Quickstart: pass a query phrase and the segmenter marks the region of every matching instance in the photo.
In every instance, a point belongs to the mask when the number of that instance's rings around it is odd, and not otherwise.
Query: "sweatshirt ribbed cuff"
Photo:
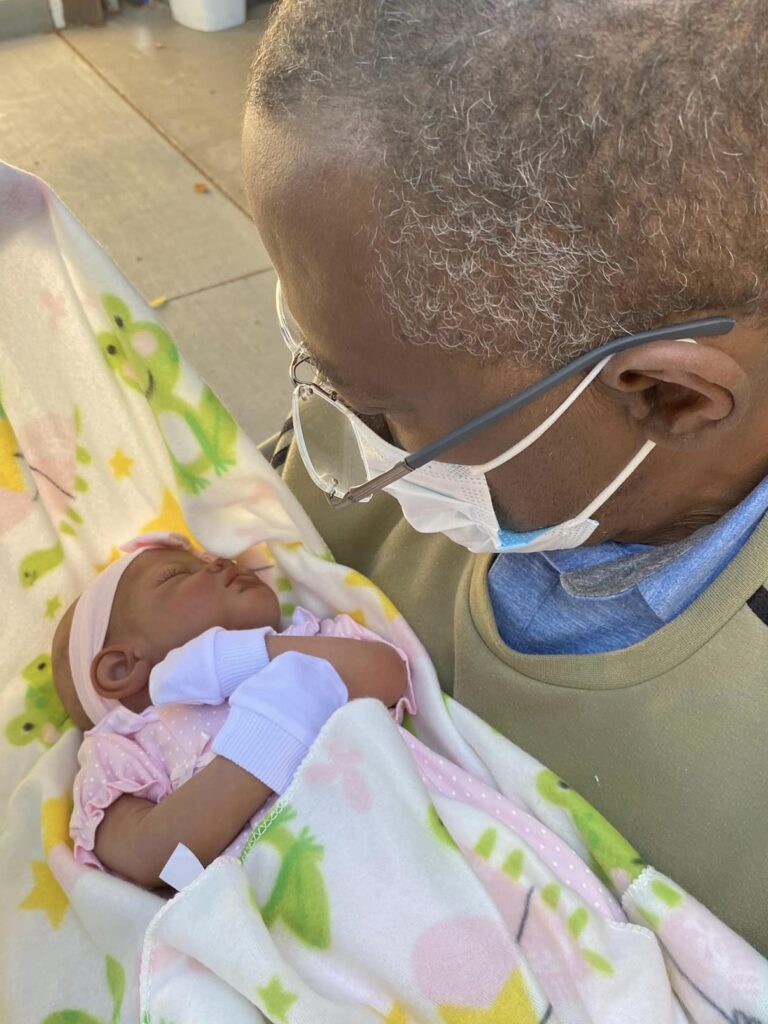
[[[270,626],[257,629],[243,630],[217,630],[214,640],[214,657],[217,677],[223,699],[226,700],[245,679],[263,670],[269,663],[269,657],[266,646],[266,636],[276,633]]]
[[[232,706],[227,720],[213,742],[214,752],[230,760],[258,779],[279,795],[287,788],[308,751],[308,747],[280,726],[255,712]]]

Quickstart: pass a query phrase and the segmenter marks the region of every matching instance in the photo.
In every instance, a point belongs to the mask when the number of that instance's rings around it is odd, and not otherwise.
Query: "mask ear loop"
[[[575,522],[582,522],[589,519],[622,485],[634,472],[637,468],[648,456],[656,446],[655,442],[648,440],[644,444],[620,474],[579,514],[572,519],[561,525],[565,526]],[[697,344],[696,339],[678,339],[686,343]]]
[[[599,374],[612,357],[609,356],[593,368],[561,404],[536,428],[513,446],[489,462],[479,465],[468,465],[464,467],[473,476],[480,476],[510,460],[526,449],[542,436],[570,407]],[[392,460],[393,467],[402,457],[402,450],[396,448],[380,438],[355,416],[352,422],[366,465],[366,471],[371,474],[365,456],[366,444],[364,439],[366,433],[371,435],[370,444],[377,449],[381,456],[385,450]],[[414,470],[415,475],[419,470]]]
[[[486,473],[518,455],[542,436],[570,407],[602,371],[614,356],[610,355],[593,367],[580,383],[569,395],[539,426],[509,449],[485,464],[467,467],[474,476]],[[651,442],[647,442],[630,464],[631,473],[650,452],[655,445]],[[590,515],[600,505],[593,502],[582,515]],[[609,498],[613,492],[608,488],[600,495],[601,503]],[[694,338],[677,339],[683,343],[698,344]],[[624,482],[627,476],[622,476],[617,486]],[[652,446],[646,452],[647,443]],[[642,458],[638,458],[643,451]]]
[[[492,460],[484,464],[467,467],[473,475],[479,475],[487,473],[513,458],[525,450],[536,441],[559,419],[602,371],[612,357],[608,356],[594,367],[568,396],[540,425],[510,448]]]
[[[648,440],[641,448],[618,476],[578,515],[574,519],[580,521],[591,518],[592,514],[598,510],[622,485],[634,472],[639,465],[643,462],[656,446],[655,442]]]

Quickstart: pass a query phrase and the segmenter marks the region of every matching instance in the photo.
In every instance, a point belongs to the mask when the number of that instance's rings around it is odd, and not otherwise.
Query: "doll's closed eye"
[[[158,583],[163,583],[178,575],[189,574],[191,570],[185,567],[177,565],[173,565],[165,567],[158,580]]]

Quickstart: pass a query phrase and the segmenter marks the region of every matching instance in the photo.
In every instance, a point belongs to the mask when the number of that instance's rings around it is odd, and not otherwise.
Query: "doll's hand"
[[[265,637],[275,632],[269,627],[246,630],[226,630],[220,627],[213,627],[182,646],[173,650],[151,670],[149,687],[152,703],[157,706],[177,703],[217,705],[223,703],[244,680],[258,673],[269,664],[269,656],[265,644]]]
[[[218,755],[228,758],[279,794],[283,793],[327,719],[348,700],[347,688],[335,668],[327,660],[295,652],[287,652],[276,658],[266,669],[243,682],[231,696],[229,717],[213,742],[213,749]]]

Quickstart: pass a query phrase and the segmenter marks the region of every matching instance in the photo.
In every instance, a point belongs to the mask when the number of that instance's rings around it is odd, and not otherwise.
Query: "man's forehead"
[[[278,122],[250,107],[244,118],[242,138],[243,165],[247,184],[254,187],[254,198],[264,197],[268,202],[287,191],[294,193],[325,192],[336,187],[352,201],[367,181],[369,197],[372,180],[380,176],[369,159],[365,159],[360,151],[353,152],[348,139],[340,125],[336,131],[313,130],[313,124],[304,119],[296,123],[289,121]]]
[[[254,218],[281,281],[283,299],[299,343],[320,375],[354,407],[378,410],[395,406],[403,412],[422,403],[424,386],[435,384],[441,373],[439,364],[451,363],[445,373],[460,369],[461,356],[406,342],[399,333],[397,322],[387,311],[375,273],[374,247],[376,234],[382,229],[374,198],[378,181],[366,163],[349,158],[344,166],[328,154],[313,138],[298,144],[289,130],[255,114],[247,117],[244,138],[246,171],[250,188]]]
[[[289,251],[304,267],[307,274],[314,274],[313,268],[320,261],[343,269],[345,275],[363,279],[372,260],[370,242],[377,216],[373,199],[380,178],[365,161],[356,159],[344,145],[343,137],[325,141],[312,136],[297,139],[297,133],[255,115],[246,119],[243,137],[243,159],[246,182],[252,214],[275,265],[279,268],[283,251]]]

